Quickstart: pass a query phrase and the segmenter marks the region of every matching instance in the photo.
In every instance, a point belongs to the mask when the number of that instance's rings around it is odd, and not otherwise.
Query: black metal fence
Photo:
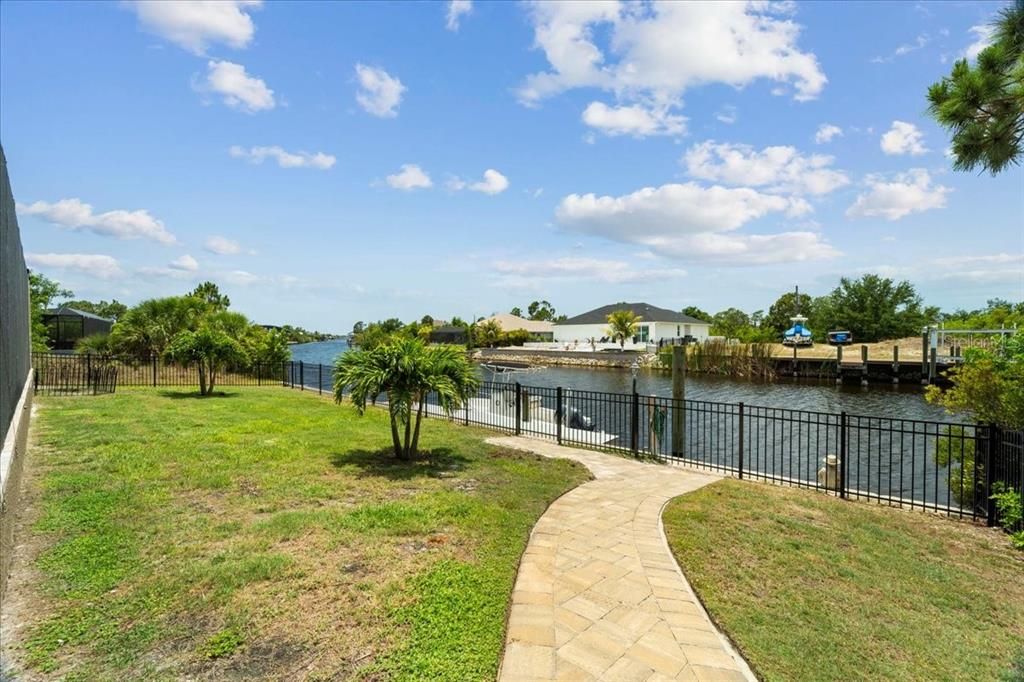
[[[464,407],[452,415],[445,414],[433,396],[427,396],[427,414],[506,432],[554,439],[557,443],[624,452],[731,474],[735,476],[826,491],[843,498],[873,500],[902,507],[932,511],[997,524],[1000,517],[991,496],[999,483],[1024,495],[1024,432],[1003,430],[993,425],[931,421],[690,400],[678,401],[671,398],[530,386],[514,383],[484,382]],[[285,383],[291,387],[328,393],[333,390],[333,367],[291,361],[285,369]]]
[[[36,372],[34,376],[34,390],[36,394],[53,395],[94,395],[114,393],[117,385],[119,367],[114,363],[92,362],[90,357],[86,356],[82,362],[44,362],[36,366]]]
[[[929,421],[725,403],[521,385],[516,383],[482,382],[476,394],[456,414],[446,414],[433,396],[427,396],[426,414],[504,432],[548,438],[562,444],[604,449],[694,466],[746,478],[827,491],[842,498],[865,499],[994,523],[1000,519],[991,495],[1002,485],[1024,496],[1024,432],[1003,430],[993,425]],[[113,368],[116,386],[198,386],[198,370],[157,359],[111,358],[83,355],[38,354],[34,356],[40,392],[61,392],[62,381],[78,377],[87,382],[97,366]],[[256,365],[226,368],[218,377],[217,386],[282,385],[329,395],[333,390],[333,366],[288,361],[282,365]]]
[[[36,371],[35,392],[40,393],[73,393],[106,392],[88,390],[91,378],[103,371],[102,377],[113,377],[111,392],[115,386],[146,386],[199,387],[198,367],[169,362],[159,357],[109,356],[90,354],[36,353],[32,355],[32,364]],[[265,364],[256,363],[227,367],[217,373],[215,387],[229,387],[286,384],[289,363],[279,364]]]
[[[28,278],[17,220],[15,205],[9,180],[5,156],[0,147],[0,439],[4,438],[10,424],[27,379],[30,366],[30,310]]]

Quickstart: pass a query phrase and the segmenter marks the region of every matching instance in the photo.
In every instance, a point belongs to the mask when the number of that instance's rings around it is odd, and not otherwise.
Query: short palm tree
[[[336,402],[342,402],[345,390],[361,415],[368,403],[375,404],[378,396],[384,393],[388,404],[393,448],[396,458],[410,460],[416,456],[421,422],[428,394],[436,395],[439,406],[449,415],[463,405],[477,390],[479,380],[463,349],[449,345],[427,346],[420,338],[396,337],[369,350],[352,350],[339,357],[335,365],[334,393]]]
[[[478,344],[492,347],[498,344],[501,338],[502,329],[499,323],[494,320],[484,320],[476,325],[475,332]]]
[[[624,351],[624,343],[627,338],[631,338],[637,334],[638,330],[638,323],[641,322],[641,318],[631,311],[626,309],[616,310],[607,315],[608,328],[606,332],[611,339],[620,341],[620,346]]]

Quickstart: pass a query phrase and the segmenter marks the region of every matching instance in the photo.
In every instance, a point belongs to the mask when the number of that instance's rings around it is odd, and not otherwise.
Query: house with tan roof
[[[496,314],[483,321],[495,321],[501,328],[505,332],[510,332],[516,330],[524,330],[531,334],[534,339],[545,341],[551,341],[554,337],[554,326],[553,322],[526,319],[512,314],[505,313],[501,314]]]

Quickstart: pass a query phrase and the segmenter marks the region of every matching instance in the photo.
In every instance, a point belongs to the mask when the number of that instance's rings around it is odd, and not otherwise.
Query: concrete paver
[[[712,623],[670,553],[661,525],[661,511],[668,501],[720,478],[712,474],[645,463],[597,452],[559,446],[551,442],[519,437],[496,437],[487,442],[552,457],[572,459],[586,465],[596,477],[556,500],[536,524],[522,559],[512,597],[500,680],[507,682],[548,679],[583,680],[756,680],[748,665]]]

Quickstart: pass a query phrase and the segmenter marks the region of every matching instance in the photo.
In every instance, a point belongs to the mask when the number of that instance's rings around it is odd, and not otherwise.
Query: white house
[[[656,307],[646,303],[627,303],[623,302],[606,305],[557,323],[554,327],[554,340],[562,345],[569,344],[581,348],[589,345],[592,338],[599,343],[610,343],[607,318],[610,313],[619,310],[629,310],[639,317],[638,334],[632,341],[626,340],[626,347],[636,347],[665,340],[689,336],[698,341],[705,341],[709,335],[710,323],[670,310]]]

